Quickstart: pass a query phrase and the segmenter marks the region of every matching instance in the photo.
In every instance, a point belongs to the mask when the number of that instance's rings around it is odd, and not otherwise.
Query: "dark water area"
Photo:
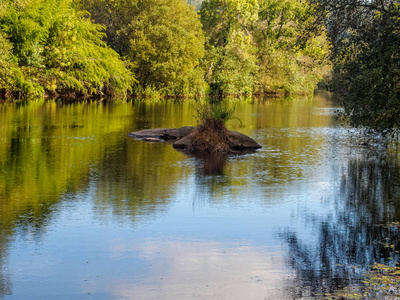
[[[229,129],[245,133],[264,147],[250,154],[207,158],[192,157],[175,150],[167,143],[148,143],[127,137],[128,132],[148,128],[196,125],[192,102],[82,102],[76,103],[40,102],[0,104],[0,299],[312,299],[358,280],[373,262],[394,262],[399,244],[398,232],[383,225],[400,221],[400,167],[395,150],[377,139],[364,146],[362,137],[353,134],[353,129],[341,126],[334,118],[337,107],[330,94],[318,92],[312,99],[262,99],[232,100],[236,107],[236,118],[227,124]],[[389,241],[395,248],[386,247]]]

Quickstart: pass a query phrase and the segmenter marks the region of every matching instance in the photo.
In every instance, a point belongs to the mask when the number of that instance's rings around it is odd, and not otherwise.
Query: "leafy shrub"
[[[0,17],[0,29],[6,34],[8,41],[12,46],[12,60],[16,62],[22,75],[9,84],[11,89],[22,89],[23,94],[30,94],[39,92],[78,92],[84,94],[125,94],[130,88],[133,83],[133,77],[117,54],[102,41],[103,33],[103,27],[92,23],[87,13],[75,10],[73,0],[29,0],[24,2],[9,1],[5,11]]]
[[[80,0],[81,7],[89,11],[97,22],[106,26],[108,35],[105,40],[122,56],[127,58],[133,64],[133,70],[138,81],[134,91],[145,91],[149,88],[158,90],[159,94],[167,96],[182,96],[191,95],[202,92],[202,82],[203,72],[200,68],[200,60],[204,55],[204,36],[199,18],[193,7],[183,0],[155,0],[139,1],[135,0],[125,1],[101,0]]]

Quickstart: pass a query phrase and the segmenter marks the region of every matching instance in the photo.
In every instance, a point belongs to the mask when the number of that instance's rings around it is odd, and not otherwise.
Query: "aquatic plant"
[[[375,263],[370,268],[370,270],[363,274],[363,278],[360,283],[361,284],[352,285],[332,295],[327,295],[326,299],[355,299],[372,300],[381,299],[390,300],[399,299],[400,295],[400,267],[396,261],[394,261],[394,257],[400,252],[396,250],[396,244],[387,239],[383,242],[385,247],[389,249],[393,254],[390,260],[392,260],[392,264]],[[400,222],[394,222],[386,226],[390,230],[394,230],[399,231],[400,227]]]

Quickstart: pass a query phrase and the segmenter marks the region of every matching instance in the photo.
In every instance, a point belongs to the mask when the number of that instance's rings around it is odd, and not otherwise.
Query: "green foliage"
[[[296,93],[309,93],[330,69],[329,56],[329,46],[324,27],[315,25],[317,15],[313,5],[307,1],[295,0],[262,0],[258,1],[248,0],[209,0],[202,3],[200,13],[209,44],[207,48],[206,64],[212,67],[207,74],[206,79],[214,92],[226,94],[232,93],[247,94],[254,92],[258,93],[273,92]]]
[[[12,45],[12,60],[18,64],[19,70],[18,78],[14,78],[9,87],[15,90],[19,90],[24,94],[42,94],[46,91],[52,93],[79,92],[83,94],[125,94],[133,82],[132,76],[116,53],[112,50],[101,40],[104,34],[100,25],[93,24],[86,13],[77,11],[73,7],[73,2],[69,0],[30,0],[23,3],[13,1],[9,2],[5,13],[0,16],[0,28],[8,38],[8,43]],[[19,82],[26,82],[21,88]]]
[[[198,124],[200,125],[204,124],[208,120],[212,119],[224,125],[226,122],[235,118],[234,116],[235,108],[228,100],[216,99],[210,98],[212,99],[204,100],[196,104],[195,104],[194,108]]]
[[[15,62],[12,61],[12,45],[0,30],[0,45],[2,45],[0,48],[0,92],[4,93],[8,90],[11,90],[13,83],[14,74],[18,71],[18,67]]]
[[[207,0],[202,3],[200,12],[201,18],[208,40],[206,64],[210,66],[206,79],[210,85],[212,93],[233,94],[248,94],[252,93],[255,82],[255,75],[257,71],[256,58],[256,49],[253,44],[251,30],[254,23],[257,19],[259,6],[257,0],[232,0],[228,1],[218,0]]]
[[[399,54],[400,38],[400,8],[396,5],[387,8],[387,12],[371,11],[369,19],[365,18],[363,24],[359,23],[356,28],[347,29],[346,39],[340,42],[335,59],[336,82],[335,82],[336,90],[340,92],[344,109],[343,117],[348,117],[352,126],[365,127],[371,130],[387,134],[393,133],[400,128],[400,58]]]
[[[109,46],[122,56],[126,56],[129,52],[130,48],[130,42],[129,38],[124,31],[124,28],[131,23],[132,19],[139,13],[138,8],[138,0],[83,0],[75,0],[75,1],[80,9],[88,11],[95,22],[104,26],[106,35],[103,38]]]
[[[140,95],[183,96],[208,93],[219,94],[242,94],[278,92],[290,93],[309,92],[329,69],[327,58],[329,53],[324,27],[317,26],[315,8],[306,0],[207,0],[202,2],[198,15],[193,7],[183,0],[23,0],[3,0],[0,5],[0,42],[4,45],[0,52],[0,79],[2,95],[12,92],[22,95],[62,94],[95,95],[126,94],[128,90]]]
[[[206,61],[211,65],[212,63],[212,74],[207,76],[208,82],[210,85],[212,94],[252,94],[255,83],[255,75],[257,72],[257,67],[256,63],[255,50],[252,45],[241,40],[243,37],[240,33],[236,35],[236,39],[229,41],[225,47],[209,47],[207,52]]]
[[[259,6],[257,0],[207,0],[202,3],[200,13],[204,30],[207,34],[210,44],[217,47],[224,47],[240,33],[244,37],[248,36],[247,32],[251,27],[251,26],[258,18],[258,14]]]
[[[135,73],[140,84],[145,87],[149,85],[153,85],[159,89],[164,89],[166,94],[184,95],[189,93],[195,87],[191,86],[200,74],[194,72],[195,68],[199,66],[199,60],[204,54],[204,39],[201,29],[201,25],[196,14],[192,8],[187,5],[183,0],[149,0],[147,1],[139,2],[138,8],[140,12],[126,28],[130,40],[131,46],[128,56],[135,65]]]
[[[328,73],[330,69],[329,55],[330,53],[324,26],[315,26],[317,16],[314,6],[307,1],[289,0],[280,1],[274,0],[262,0],[260,3],[259,21],[255,30],[255,34],[258,47],[258,59],[260,67],[260,71],[258,75],[258,81],[257,92],[307,93],[313,90],[324,75]]]
[[[133,64],[133,70],[138,81],[138,90],[157,89],[161,95],[174,95],[178,96],[199,93],[202,89],[202,80],[203,72],[199,68],[200,59],[204,56],[204,38],[199,18],[193,7],[188,5],[184,0],[160,0],[132,1],[90,0],[81,1],[81,6],[90,11],[97,22],[105,25],[109,34],[107,40],[111,46]],[[110,13],[111,20],[106,19]],[[116,20],[115,25],[112,20]]]

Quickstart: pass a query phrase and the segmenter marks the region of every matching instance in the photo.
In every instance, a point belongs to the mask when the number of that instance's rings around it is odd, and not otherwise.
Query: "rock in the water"
[[[129,133],[128,136],[145,141],[154,142],[162,141],[177,140],[173,143],[173,147],[177,149],[188,150],[192,152],[203,151],[207,146],[204,147],[204,140],[210,139],[211,144],[213,141],[213,134],[208,135],[202,131],[201,135],[203,140],[199,140],[199,134],[198,127],[188,126],[179,128],[166,128],[146,129]],[[215,144],[215,152],[231,152],[253,150],[261,148],[261,145],[249,137],[241,133],[233,131],[229,131],[225,129],[224,135],[225,142],[224,140],[225,145],[220,146]]]
[[[230,151],[254,150],[258,149],[263,147],[251,138],[241,133],[233,131],[227,131],[228,144]],[[180,139],[173,143],[173,147],[177,149],[187,149],[191,151],[196,151],[196,147],[191,146],[196,145],[197,141],[196,142],[197,137],[196,133],[192,131],[192,133]]]
[[[129,133],[128,136],[138,139],[144,140],[149,139],[159,139],[160,141],[169,140],[176,140],[181,138],[187,135],[192,132],[195,128],[194,126],[187,126],[183,127],[174,129],[168,128],[164,128],[146,129],[133,132]]]
[[[256,141],[244,134],[234,131],[228,131],[228,138],[230,145],[229,145],[232,150],[238,150],[257,149],[261,148],[263,147],[256,142]]]

